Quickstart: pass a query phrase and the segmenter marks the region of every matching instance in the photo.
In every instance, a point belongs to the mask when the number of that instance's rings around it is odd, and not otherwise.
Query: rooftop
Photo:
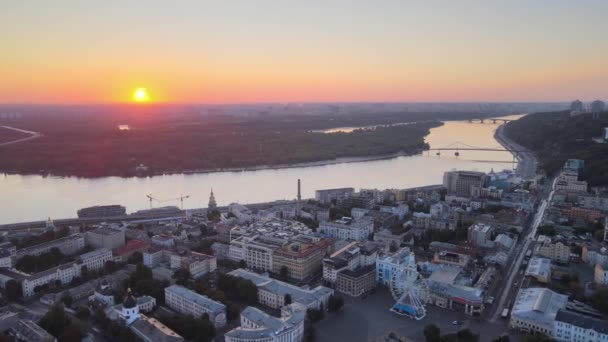
[[[327,294],[333,293],[333,290],[323,286],[318,286],[313,289],[305,289],[277,280],[271,278],[267,276],[260,275],[244,269],[237,269],[227,274],[251,280],[257,287],[280,296],[288,294],[292,297],[293,302],[303,304],[307,306],[316,301],[321,297]]]
[[[586,329],[593,330],[599,333],[608,335],[608,321],[576,313],[566,310],[560,309],[557,313],[555,319],[556,321],[568,323],[572,325]]]
[[[226,306],[219,302],[213,300],[205,296],[201,295],[186,288],[178,285],[171,285],[164,290],[167,291],[172,292],[192,302],[202,306],[208,309],[212,312],[217,313],[226,310]]]
[[[552,325],[558,311],[559,310],[565,308],[568,300],[568,296],[557,293],[545,288],[521,288],[518,293],[512,311],[512,316],[518,318],[536,322],[541,324]]]
[[[88,232],[91,233],[102,235],[106,235],[107,236],[117,234],[123,232],[120,230],[108,227],[100,227],[90,231]]]
[[[292,304],[285,307],[282,313],[287,313],[280,318],[273,317],[258,309],[253,307],[247,307],[241,312],[241,316],[252,322],[258,327],[256,328],[249,328],[239,327],[228,332],[226,336],[245,339],[270,337],[275,336],[299,324],[304,320],[306,309],[302,305]]]
[[[137,335],[146,336],[148,340],[152,341],[165,342],[180,342],[185,340],[182,337],[166,326],[157,320],[153,318],[149,318],[141,313],[140,318],[133,323],[132,323],[130,327]]]

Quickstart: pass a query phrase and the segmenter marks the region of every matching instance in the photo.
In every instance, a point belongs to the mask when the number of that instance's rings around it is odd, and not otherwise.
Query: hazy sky
[[[90,103],[128,101],[134,88],[145,87],[154,101],[207,103],[313,101],[543,101],[608,98],[608,0],[560,0],[496,1],[487,0],[401,1],[278,1],[249,0],[245,1],[166,1],[0,0],[0,102],[69,103]]]

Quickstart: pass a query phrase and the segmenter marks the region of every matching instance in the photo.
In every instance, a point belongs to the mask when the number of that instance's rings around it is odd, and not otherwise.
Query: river
[[[93,179],[70,177],[55,177],[8,175],[0,175],[0,224],[42,220],[48,218],[74,218],[79,208],[96,205],[119,204],[127,206],[127,213],[146,208],[150,205],[145,195],[150,194],[165,202],[154,205],[179,205],[178,200],[170,200],[183,195],[191,195],[184,202],[184,208],[195,208],[206,207],[209,194],[212,187],[219,205],[226,205],[233,202],[252,203],[295,198],[297,179],[302,179],[302,198],[312,198],[316,189],[345,187],[364,188],[407,188],[441,183],[443,172],[451,169],[485,171],[511,169],[513,157],[510,152],[460,151],[460,156],[454,156],[454,151],[444,151],[439,157],[433,152],[412,156],[404,156],[387,159],[304,167],[235,172],[221,172],[201,174],[180,174],[138,178],[109,177]],[[501,147],[494,137],[494,132],[499,125],[490,123],[472,123],[460,121],[451,121],[432,129],[426,140],[432,148],[445,147],[457,141],[473,146],[486,148]],[[515,119],[521,116],[510,116],[505,118]]]

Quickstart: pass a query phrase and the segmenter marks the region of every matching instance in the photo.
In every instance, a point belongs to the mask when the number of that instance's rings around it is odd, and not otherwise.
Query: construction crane
[[[165,201],[170,201],[179,200],[180,202],[180,209],[184,210],[183,209],[183,203],[184,199],[186,199],[190,198],[190,195],[183,195],[183,194],[179,197],[167,200]]]
[[[153,201],[157,201],[160,202],[160,201],[152,196],[152,194],[149,194],[145,196],[149,199],[149,204],[151,210],[153,207]]]
[[[149,199],[150,205],[150,209],[154,208],[153,207],[153,201],[155,201],[159,203],[169,202],[179,200],[180,202],[181,209],[183,210],[183,201],[186,199],[190,198],[190,195],[180,195],[180,197],[168,199],[160,200],[152,196],[152,194],[149,194],[145,196]]]

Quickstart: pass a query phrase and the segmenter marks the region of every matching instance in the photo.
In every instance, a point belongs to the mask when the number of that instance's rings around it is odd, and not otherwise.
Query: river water
[[[445,151],[439,156],[433,151],[413,156],[317,166],[235,172],[221,172],[202,174],[182,174],[158,176],[143,178],[127,178],[111,177],[88,179],[72,177],[53,177],[10,175],[0,175],[0,224],[41,220],[48,218],[67,218],[76,217],[76,211],[80,208],[94,205],[119,204],[126,206],[128,212],[149,208],[147,194],[165,202],[154,205],[179,205],[178,200],[170,200],[183,195],[191,195],[184,202],[184,208],[198,208],[207,206],[209,192],[213,188],[218,205],[226,205],[232,202],[249,203],[264,202],[281,199],[292,199],[296,198],[297,178],[302,180],[302,198],[312,198],[316,189],[345,187],[364,188],[407,188],[441,183],[443,172],[451,169],[487,171],[513,168],[513,156],[508,152],[472,151],[460,151],[460,156],[454,156],[454,151]],[[498,124],[452,121],[433,129],[426,139],[432,148],[445,147],[456,142],[484,148],[501,147],[493,136]],[[504,117],[514,119],[521,116]]]

